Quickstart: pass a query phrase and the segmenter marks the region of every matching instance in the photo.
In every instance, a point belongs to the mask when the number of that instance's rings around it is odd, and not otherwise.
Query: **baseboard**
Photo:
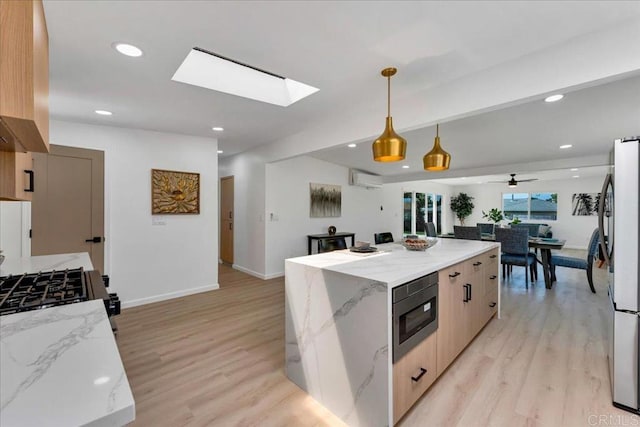
[[[122,302],[122,308],[129,308],[133,307],[177,298],[190,295],[219,289],[219,284],[216,284],[182,290],[149,297],[131,300]]]
[[[232,268],[250,275],[254,277],[259,278],[263,280],[267,280],[284,276],[284,272],[275,273],[267,275],[260,273],[254,271],[233,263]]]

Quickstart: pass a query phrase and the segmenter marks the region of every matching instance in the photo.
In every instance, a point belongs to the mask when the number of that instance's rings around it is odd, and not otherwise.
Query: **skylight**
[[[317,88],[232,60],[196,47],[191,50],[173,76],[172,80],[263,102],[286,107],[318,91]]]

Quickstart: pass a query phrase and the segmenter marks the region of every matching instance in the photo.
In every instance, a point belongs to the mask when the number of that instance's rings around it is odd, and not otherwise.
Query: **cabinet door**
[[[30,175],[27,171],[33,173],[31,153],[20,153],[4,151],[0,151],[0,200],[31,201],[33,192],[25,191],[31,189],[33,183],[30,179]]]
[[[465,287],[466,283],[464,267],[464,263],[460,263],[439,271],[439,286],[438,305],[439,311],[437,341],[437,370],[439,375],[443,372],[467,344],[466,333],[468,312],[465,300]]]
[[[432,334],[393,365],[393,391],[394,413],[394,425],[422,395],[435,380],[437,376],[436,358],[437,350],[437,332]]]
[[[469,288],[467,299],[467,308],[469,315],[467,320],[468,324],[466,331],[467,343],[471,341],[482,328],[485,324],[484,315],[485,283],[484,273],[485,255],[480,255],[465,261],[466,283]]]

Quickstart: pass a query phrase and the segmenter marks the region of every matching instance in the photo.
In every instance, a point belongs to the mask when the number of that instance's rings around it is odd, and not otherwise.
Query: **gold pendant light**
[[[451,158],[450,154],[443,150],[440,145],[439,130],[439,126],[438,123],[436,129],[437,131],[433,148],[423,157],[423,161],[424,169],[428,171],[441,171],[449,169],[449,166]]]
[[[404,160],[406,151],[407,141],[396,133],[393,128],[392,122],[392,118],[390,114],[390,78],[397,73],[397,68],[386,68],[380,73],[388,79],[388,111],[385,129],[381,136],[376,139],[372,145],[374,161],[383,162],[391,162]]]

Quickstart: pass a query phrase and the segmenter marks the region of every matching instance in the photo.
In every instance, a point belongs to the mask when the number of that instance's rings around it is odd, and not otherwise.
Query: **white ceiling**
[[[605,164],[614,139],[640,134],[640,75],[569,93],[560,101],[548,104],[541,99],[515,106],[449,122],[440,125],[441,146],[452,155],[451,171],[443,174],[423,171],[422,157],[432,148],[436,131],[435,125],[401,134],[408,142],[406,161],[389,164],[374,162],[372,158],[371,140],[361,143],[355,148],[349,148],[345,145],[313,153],[313,157],[376,174],[390,176],[396,181],[402,179],[437,179],[446,176],[457,177],[478,175],[472,172],[476,166],[493,166],[495,171],[505,174],[517,173],[523,170],[513,166],[526,163],[539,165],[550,159],[558,160],[584,158],[587,164],[575,164],[581,166],[592,166],[594,157],[600,157],[599,164]],[[565,144],[574,145],[569,149],[558,149]],[[380,125],[382,130],[385,122],[381,116]],[[462,184],[457,180],[445,183]],[[410,169],[402,169],[405,164]]]
[[[378,71],[387,66],[397,66],[400,71],[393,81],[393,98],[405,100],[419,92],[558,45],[609,28],[620,26],[640,15],[640,2],[587,1],[523,2],[396,2],[374,1],[333,2],[309,1],[232,2],[178,1],[44,1],[50,40],[50,106],[53,119],[148,129],[218,138],[227,155],[286,138],[318,125],[329,115],[344,113],[345,119],[375,104],[380,117],[375,117],[382,125],[385,111],[385,84]],[[318,93],[286,108],[261,103],[171,81],[171,77],[191,48],[197,46],[320,88]],[[463,147],[471,156],[455,153],[454,164],[460,167],[487,149],[479,147],[477,138],[469,138]],[[122,57],[110,46],[117,41],[131,43],[144,50],[141,58]],[[442,127],[444,148],[459,149],[454,128]],[[421,153],[433,138],[429,129],[425,138],[410,139],[410,147]],[[521,134],[510,128],[509,141],[528,150]],[[94,114],[95,109],[113,110],[113,116],[105,117]],[[560,139],[572,138],[573,133],[548,135]],[[211,126],[224,126],[223,134],[212,133]],[[595,151],[595,136],[584,151]],[[611,140],[608,134],[597,136],[601,143]],[[589,129],[598,130],[597,122],[591,123]]]

